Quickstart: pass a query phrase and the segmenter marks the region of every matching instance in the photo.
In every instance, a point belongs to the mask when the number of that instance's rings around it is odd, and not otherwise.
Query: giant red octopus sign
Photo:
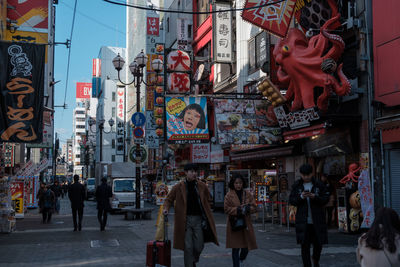
[[[328,107],[328,98],[334,92],[340,96],[347,95],[350,91],[351,87],[350,83],[342,71],[342,63],[337,67],[337,63],[343,52],[345,44],[340,36],[330,33],[335,28],[341,15],[338,13],[322,26],[319,34],[308,39],[304,33],[300,30],[295,28],[290,29],[286,38],[281,39],[274,48],[273,55],[278,66],[277,77],[282,86],[287,88],[286,98],[291,104],[291,111],[311,108],[316,106],[322,111],[326,111]],[[316,103],[314,101],[314,87],[319,87],[323,88],[322,94],[318,96]],[[336,79],[335,75],[340,79]]]

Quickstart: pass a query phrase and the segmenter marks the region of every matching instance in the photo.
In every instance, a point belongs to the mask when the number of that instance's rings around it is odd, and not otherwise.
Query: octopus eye
[[[289,46],[285,45],[282,47],[283,52],[289,52],[290,50]]]

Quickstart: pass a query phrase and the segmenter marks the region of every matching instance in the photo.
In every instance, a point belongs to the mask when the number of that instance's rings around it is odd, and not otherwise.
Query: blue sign
[[[144,114],[140,112],[137,112],[133,114],[131,120],[133,124],[137,127],[139,127],[144,126],[144,125],[146,121],[146,119]]]
[[[140,127],[136,127],[133,131],[133,133],[134,137],[138,138],[142,138],[144,134],[144,130]]]

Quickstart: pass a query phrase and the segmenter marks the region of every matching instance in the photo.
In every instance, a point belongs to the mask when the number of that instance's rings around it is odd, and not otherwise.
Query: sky
[[[69,70],[68,85],[66,88],[67,73],[68,51],[65,45],[56,45],[55,52],[55,64],[54,77],[55,81],[59,81],[55,86],[55,105],[64,105],[64,97],[67,105],[67,109],[57,107],[54,115],[55,127],[55,132],[57,133],[61,143],[65,143],[67,139],[72,137],[73,115],[73,109],[75,108],[76,90],[76,82],[92,82],[92,59],[98,57],[101,46],[114,46],[125,47],[125,23],[126,11],[125,7],[112,5],[101,0],[78,0],[71,44],[70,65]],[[70,39],[75,0],[60,0],[56,7],[55,42],[65,42]]]

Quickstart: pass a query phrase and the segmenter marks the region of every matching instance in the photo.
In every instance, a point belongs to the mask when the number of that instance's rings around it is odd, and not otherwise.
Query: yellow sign
[[[25,31],[16,31],[12,33],[10,31],[6,31],[5,41],[6,40],[16,42],[24,42],[31,43],[44,44],[48,44],[48,34],[46,33],[33,32]],[[47,53],[48,55],[47,49],[47,45],[46,47],[46,51],[45,55],[46,55],[45,59],[45,63],[47,63]]]
[[[15,213],[18,214],[22,214],[24,213],[24,209],[23,198],[16,198],[15,201]]]
[[[168,113],[172,115],[176,116],[182,112],[185,108],[186,107],[186,103],[182,100],[180,99],[174,98],[167,102],[167,104],[166,108]]]

